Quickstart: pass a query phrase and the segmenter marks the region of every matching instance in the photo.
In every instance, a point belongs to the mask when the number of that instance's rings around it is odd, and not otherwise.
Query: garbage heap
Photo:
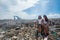
[[[2,33],[1,31],[0,34],[0,40],[35,40],[35,34],[36,28],[34,27],[30,28],[32,27],[23,27],[20,29],[18,28],[9,30]]]
[[[37,28],[38,27],[20,27],[22,28],[16,27],[18,28],[8,30],[6,31],[0,32],[0,40],[36,40],[35,35]],[[59,37],[54,38],[56,37],[54,36],[53,33],[50,32],[49,37],[50,40],[57,40],[55,39]],[[60,38],[60,32],[56,34],[58,35],[56,36],[59,36]],[[39,38],[38,40],[40,40]],[[42,38],[41,40],[43,40]]]

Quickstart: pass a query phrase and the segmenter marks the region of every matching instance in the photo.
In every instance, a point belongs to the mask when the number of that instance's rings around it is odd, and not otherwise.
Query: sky
[[[42,15],[47,15],[48,18],[60,18],[60,0],[0,0],[0,19],[13,19],[15,17],[13,16],[18,16],[23,19],[37,19],[37,18],[39,15],[44,16]]]

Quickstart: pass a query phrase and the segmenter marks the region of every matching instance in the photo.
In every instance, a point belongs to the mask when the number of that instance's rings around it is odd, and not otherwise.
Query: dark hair
[[[46,22],[48,22],[48,19],[46,15],[42,16],[44,17]]]
[[[38,19],[43,18],[40,16],[38,16]]]

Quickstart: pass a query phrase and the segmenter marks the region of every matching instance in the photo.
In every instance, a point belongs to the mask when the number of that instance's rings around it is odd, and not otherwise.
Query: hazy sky
[[[41,16],[45,14],[46,16],[47,14],[48,18],[59,18],[60,16],[60,0],[0,0],[0,19],[13,19],[13,16],[18,16],[23,19],[35,19],[39,16],[37,15],[41,15]]]

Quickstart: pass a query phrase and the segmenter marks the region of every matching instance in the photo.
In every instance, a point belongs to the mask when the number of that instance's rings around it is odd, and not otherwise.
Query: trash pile
[[[20,27],[22,28],[16,27],[18,28],[12,29],[5,31],[0,32],[0,40],[36,40],[35,35],[37,28],[38,27]],[[60,32],[56,34],[55,32],[50,32],[49,37],[50,40],[59,40],[60,35]],[[39,37],[38,40],[42,39],[40,40],[44,40]],[[56,35],[57,37],[55,37]],[[58,37],[58,36],[59,36],[59,37]]]
[[[23,27],[20,29],[18,28],[9,30],[5,32],[0,32],[0,40],[35,40],[35,35],[34,37],[36,28],[34,26],[33,28],[29,27]]]

